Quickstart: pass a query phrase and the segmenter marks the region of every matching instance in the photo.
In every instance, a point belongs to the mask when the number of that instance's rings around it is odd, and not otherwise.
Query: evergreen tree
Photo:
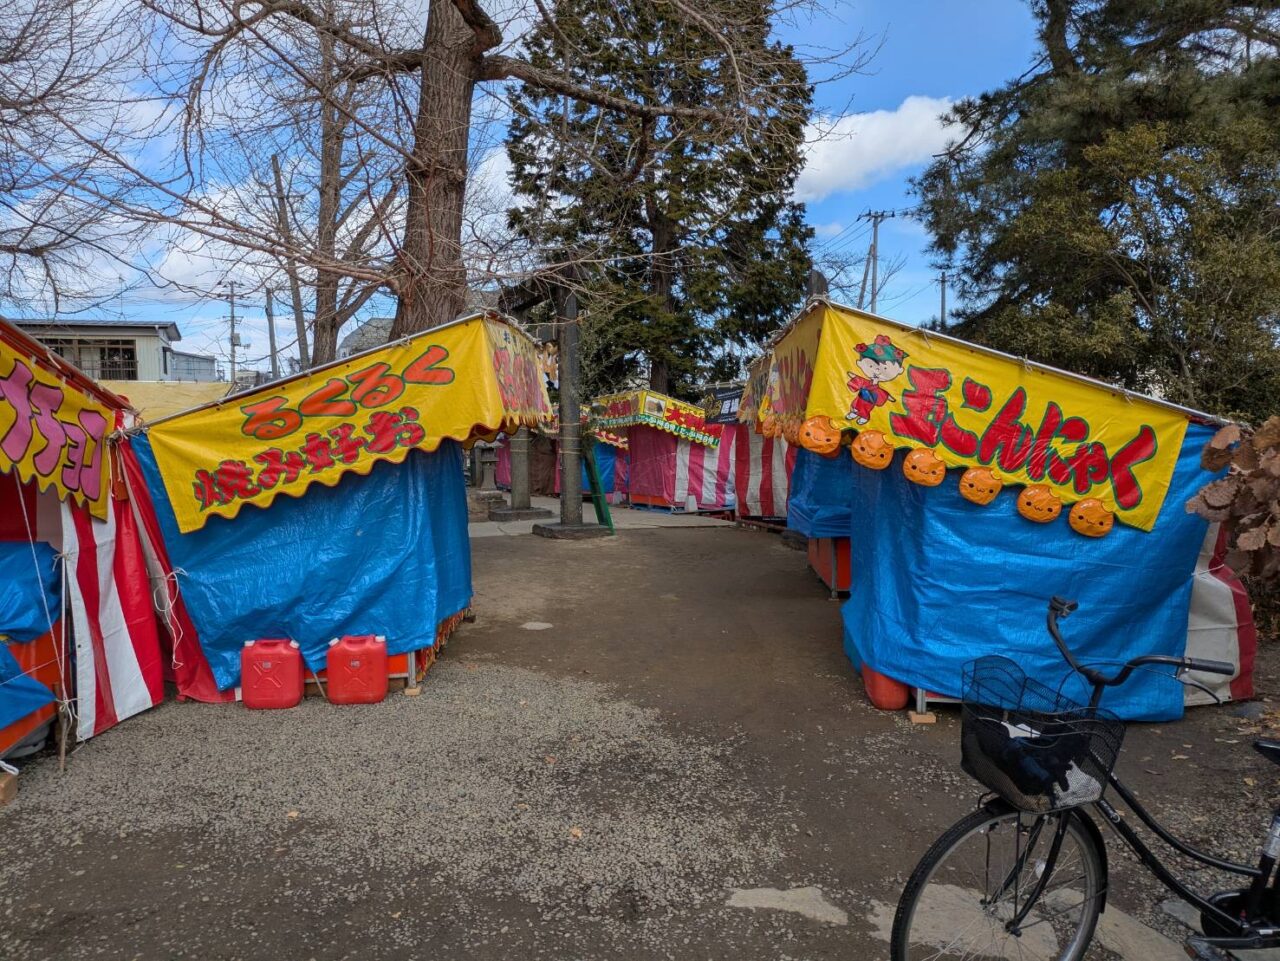
[[[1275,121],[1280,100],[1280,22],[1259,5],[1217,0],[1036,0],[1042,55],[1030,72],[1000,89],[958,104],[947,118],[958,134],[951,148],[915,183],[936,254],[960,268],[960,335],[1045,362],[1156,393],[1202,410],[1263,420],[1280,395],[1280,232],[1280,125]]]
[[[741,354],[752,349],[798,305],[810,267],[802,206],[791,200],[792,187],[802,165],[801,144],[813,94],[804,67],[790,48],[770,39],[770,5],[762,0],[713,0],[698,7],[724,26],[724,38],[690,30],[675,14],[680,6],[594,0],[559,0],[551,20],[538,23],[527,43],[533,65],[560,72],[572,83],[604,83],[641,103],[701,106],[736,98],[750,103],[756,132],[747,138],[741,126],[712,119],[646,119],[563,98],[526,84],[516,91],[507,146],[520,205],[510,213],[511,226],[551,261],[570,256],[596,264],[583,274],[583,366],[586,391],[610,388],[637,371],[647,370],[653,389],[687,395],[702,381],[736,376]],[[744,50],[750,51],[751,70],[740,70]]]

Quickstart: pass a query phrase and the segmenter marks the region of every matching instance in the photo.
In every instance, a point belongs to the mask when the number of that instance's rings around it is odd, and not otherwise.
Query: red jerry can
[[[252,709],[280,709],[294,707],[303,699],[304,675],[303,662],[297,642],[283,639],[262,639],[246,642],[241,653],[241,694],[244,705]]]
[[[331,639],[327,655],[326,672],[329,702],[340,704],[364,704],[381,702],[386,696],[388,684],[386,640],[384,636],[362,635]]]

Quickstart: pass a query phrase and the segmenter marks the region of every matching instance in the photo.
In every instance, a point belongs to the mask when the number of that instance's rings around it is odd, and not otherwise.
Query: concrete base
[[[548,509],[532,507],[528,508],[514,508],[506,506],[490,509],[488,519],[495,522],[507,522],[546,518],[554,516],[554,512]]]
[[[580,540],[588,539],[611,535],[611,531],[603,525],[588,523],[571,526],[564,525],[559,522],[545,524],[534,524],[531,531],[535,535],[555,539]]]

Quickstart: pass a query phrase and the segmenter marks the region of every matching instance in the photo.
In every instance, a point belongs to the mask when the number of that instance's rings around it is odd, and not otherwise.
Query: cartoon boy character
[[[855,348],[859,356],[857,363],[861,376],[849,371],[848,388],[855,394],[852,407],[846,418],[860,425],[867,423],[874,409],[896,398],[879,385],[894,379],[904,371],[903,362],[908,354],[893,344],[888,336],[881,334],[871,344],[859,343]]]

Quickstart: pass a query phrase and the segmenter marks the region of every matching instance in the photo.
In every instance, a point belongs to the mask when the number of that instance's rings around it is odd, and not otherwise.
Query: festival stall
[[[205,700],[225,699],[240,683],[240,652],[247,639],[288,638],[298,642],[307,669],[317,674],[324,666],[329,639],[345,635],[384,635],[392,669],[418,675],[469,605],[472,593],[462,446],[475,439],[544,423],[551,413],[531,340],[496,315],[478,315],[138,428],[120,445],[131,489],[148,491],[154,508],[145,524],[156,572],[166,586],[168,615],[181,639],[179,692]]]
[[[1191,655],[1231,661],[1239,667],[1234,678],[1197,677],[1222,697],[1251,697],[1255,637],[1243,588],[1221,560],[1221,533],[1184,508],[1187,500],[1214,475],[1201,467],[1200,452],[1217,425],[1204,414],[817,299],[790,324],[773,348],[769,389],[754,414],[828,463],[849,462],[850,597],[843,607],[845,650],[874,677],[949,696],[958,695],[964,662],[994,652],[1015,658],[1031,676],[1055,687],[1070,674],[1043,627],[1047,600],[1054,594],[1077,598],[1082,607],[1065,632],[1073,649],[1086,663],[1119,663],[1139,654]],[[1170,680],[1145,674],[1106,694],[1102,703],[1129,719],[1168,719],[1181,714],[1185,692]]]
[[[732,445],[720,446],[721,427],[707,424],[703,409],[647,389],[598,397],[592,404],[590,418],[594,430],[626,435],[629,454],[629,501],[634,505],[693,511],[721,511],[734,506]]]
[[[602,430],[588,431],[592,442],[592,451],[607,500],[611,503],[624,503],[628,491],[629,469],[629,456],[626,435]],[[560,492],[558,442],[551,436],[539,434],[531,437],[530,454],[530,493],[535,496],[558,496]],[[511,439],[504,434],[498,441],[495,483],[500,490],[511,490]],[[585,460],[582,465],[582,491],[590,490]]]
[[[86,740],[162,700],[165,664],[136,519],[110,450],[110,434],[124,426],[130,414],[127,403],[12,326],[0,320],[0,757],[43,742],[60,705],[78,740]]]
[[[782,446],[786,452],[786,495],[783,501],[787,528],[804,536],[808,542],[808,559],[811,567],[834,594],[849,590],[850,566],[849,535],[852,465],[847,459],[814,453],[799,444],[799,426],[789,421],[784,423],[770,411],[770,385],[777,379],[773,369],[773,353],[771,349],[752,365],[738,412],[739,430],[766,443]]]
[[[740,421],[739,416],[744,398],[749,396],[750,384],[742,386],[715,390],[704,404],[707,423],[721,428],[720,445],[731,452],[732,476],[737,517],[744,519],[771,521],[784,520],[788,512],[789,485],[798,450],[777,436],[765,436],[754,429],[754,425]]]

